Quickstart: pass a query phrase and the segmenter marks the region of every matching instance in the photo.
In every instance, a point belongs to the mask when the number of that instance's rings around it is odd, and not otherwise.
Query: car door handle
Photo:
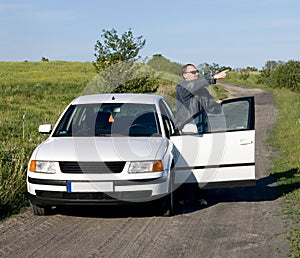
[[[240,141],[240,145],[244,145],[253,144],[253,141],[248,139],[241,139]]]

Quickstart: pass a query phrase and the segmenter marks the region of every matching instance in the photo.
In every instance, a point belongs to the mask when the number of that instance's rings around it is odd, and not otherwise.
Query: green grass
[[[279,109],[279,117],[269,139],[270,143],[279,155],[273,160],[273,166],[270,173],[276,178],[279,189],[285,200],[284,207],[284,213],[292,219],[294,226],[290,231],[288,238],[294,253],[294,257],[300,257],[300,136],[300,94],[289,91],[291,90],[281,89],[277,89],[272,91],[276,101],[276,105]]]
[[[96,75],[92,63],[60,62],[0,62],[0,131],[0,218],[19,212],[23,207],[27,205],[26,190],[26,171],[27,163],[33,150],[45,137],[39,134],[37,129],[40,124],[46,123],[50,123],[54,124],[65,107],[73,98],[81,94],[88,82]]]

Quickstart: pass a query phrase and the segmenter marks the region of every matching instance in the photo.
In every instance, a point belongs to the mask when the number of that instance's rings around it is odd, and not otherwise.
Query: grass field
[[[37,132],[38,125],[45,123],[54,124],[60,114],[69,102],[84,91],[86,86],[96,75],[94,67],[91,63],[63,62],[0,62],[0,146],[0,219],[6,216],[17,213],[27,205],[26,190],[26,169],[27,163],[33,150],[45,137]],[[259,87],[272,91],[279,114],[276,124],[269,137],[268,141],[277,154],[273,160],[273,165],[270,172],[277,180],[282,195],[284,195],[283,212],[293,220],[295,227],[291,228],[288,238],[295,257],[300,257],[300,232],[299,228],[300,214],[300,111],[300,94],[284,89],[272,89],[262,85],[257,85],[257,74],[253,74],[246,80],[240,79],[238,73],[230,73],[228,81],[248,86]],[[159,88],[159,92],[174,97],[174,91],[175,85],[166,85]]]
[[[42,141],[45,137],[39,134],[37,130],[39,124],[48,123],[54,123],[68,103],[75,97],[80,95],[87,83],[96,75],[92,63],[55,62],[0,62],[0,130],[0,218],[12,214],[16,213],[28,203],[25,195],[26,189],[26,165],[35,146]]]

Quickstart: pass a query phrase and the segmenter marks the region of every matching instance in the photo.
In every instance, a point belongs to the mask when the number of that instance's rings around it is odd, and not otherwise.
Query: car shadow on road
[[[298,173],[298,169],[293,169],[276,174],[276,177],[268,176],[261,178],[256,181],[256,186],[246,187],[222,188],[209,189],[206,199],[207,199],[208,205],[207,207],[210,207],[220,203],[235,202],[253,202],[274,201],[280,197],[300,188],[300,182],[295,182],[287,184],[277,185],[277,181],[282,178],[286,178],[290,179],[294,177]],[[195,205],[191,207],[182,207],[178,209],[177,213],[187,213],[202,209],[203,207]]]
[[[123,205],[125,206],[74,206],[70,207],[58,208],[57,213],[61,215],[68,216],[72,216],[94,218],[113,218],[144,217],[148,217],[152,216],[152,213],[147,213],[145,209],[140,207],[139,205],[134,206],[134,205],[127,206]]]
[[[225,188],[210,189],[208,193],[208,200],[210,204],[213,204],[221,202],[250,202],[271,201],[276,199],[280,196],[278,187],[276,184],[276,179],[271,176],[267,176],[256,181],[256,186],[247,187],[243,187]]]
[[[289,170],[278,173],[273,176],[272,175],[261,178],[256,181],[256,186],[252,187],[241,187],[233,188],[215,189],[211,189],[208,196],[210,203],[229,202],[250,202],[271,201],[275,200],[282,196],[294,191],[300,187],[299,181],[293,180],[299,173],[298,169],[291,169]],[[277,181],[279,181],[283,178],[287,183],[281,184],[277,184]]]
[[[136,218],[149,217],[155,217],[159,216],[164,217],[163,212],[160,207],[156,204],[148,203],[140,203],[136,202],[122,205],[118,205],[90,206],[77,206],[57,207],[53,213],[54,214],[58,214],[66,216],[72,216],[96,218],[125,218],[132,217]]]
[[[191,205],[183,205],[185,206],[179,205],[177,206],[176,213],[180,214],[184,214],[196,211],[202,209],[210,207],[220,203],[237,202],[252,202],[271,201],[277,199],[279,196],[279,190],[276,184],[276,179],[270,176],[268,176],[263,178],[256,180],[256,185],[254,186],[245,187],[219,188],[215,188],[209,189],[205,197],[203,197],[207,200],[208,206],[201,206],[197,204]]]

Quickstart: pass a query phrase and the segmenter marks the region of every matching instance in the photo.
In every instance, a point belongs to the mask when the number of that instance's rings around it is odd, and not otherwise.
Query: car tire
[[[164,197],[164,201],[163,205],[164,209],[163,216],[169,217],[174,215],[175,213],[175,200],[174,187],[175,173],[173,169],[171,170],[169,186],[169,191],[168,195]]]
[[[31,208],[32,211],[34,215],[42,216],[49,215],[51,210],[51,207],[49,206],[41,206],[33,204],[30,204]]]
[[[165,217],[169,217],[174,215],[174,209],[173,194],[171,193],[169,194],[165,197],[164,203],[163,216]]]

